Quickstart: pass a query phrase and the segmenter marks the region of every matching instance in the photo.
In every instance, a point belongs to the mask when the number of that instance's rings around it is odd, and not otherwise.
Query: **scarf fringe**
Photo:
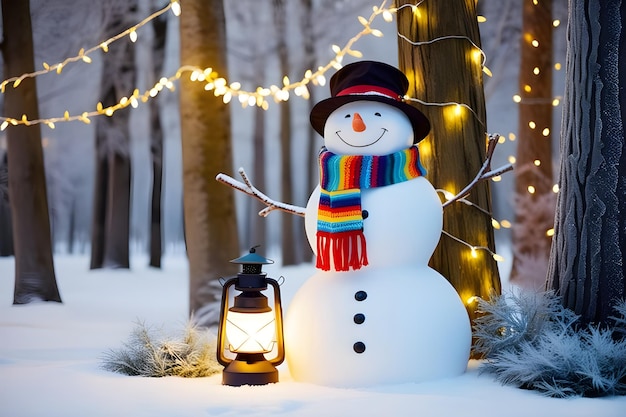
[[[316,268],[326,271],[331,270],[331,254],[335,270],[340,271],[347,271],[351,268],[357,270],[364,266],[368,265],[366,246],[366,240],[362,230],[333,233],[317,231],[317,247]]]

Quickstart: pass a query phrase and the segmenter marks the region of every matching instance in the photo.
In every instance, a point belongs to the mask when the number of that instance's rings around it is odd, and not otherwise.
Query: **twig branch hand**
[[[491,170],[491,163],[496,146],[500,136],[499,134],[490,134],[486,154],[486,158],[481,168],[473,180],[462,190],[456,195],[450,198],[442,204],[444,208],[456,201],[461,200],[468,196],[472,188],[476,186],[478,182],[498,176],[513,169],[513,165],[509,163],[497,169]]]
[[[259,212],[259,215],[266,218],[274,209],[301,216],[305,216],[305,208],[284,203],[275,201],[257,189],[251,182],[243,168],[239,168],[238,171],[244,182],[243,183],[225,174],[221,173],[216,176],[216,180],[235,189],[243,192],[255,198],[267,206]]]

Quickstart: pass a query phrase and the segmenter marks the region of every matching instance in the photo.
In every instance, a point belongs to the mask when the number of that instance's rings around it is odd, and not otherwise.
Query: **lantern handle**
[[[218,332],[217,343],[217,360],[222,366],[226,366],[233,361],[224,354],[223,343],[226,339],[226,331],[225,320],[228,308],[228,290],[231,286],[235,285],[237,281],[237,277],[232,277],[222,282],[222,293],[220,309],[220,315]],[[224,280],[224,278],[220,277],[220,281]]]
[[[267,283],[273,287],[274,297],[274,306],[276,322],[276,336],[277,354],[275,358],[269,359],[269,361],[272,365],[277,366],[281,364],[285,359],[283,327],[283,319],[281,302],[280,285],[277,280],[270,278],[266,278]],[[280,276],[283,280],[284,283],[284,277]]]

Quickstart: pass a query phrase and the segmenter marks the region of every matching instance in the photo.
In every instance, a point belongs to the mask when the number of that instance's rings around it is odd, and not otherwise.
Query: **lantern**
[[[262,265],[274,262],[255,253],[255,248],[251,248],[248,254],[229,262],[242,265],[242,272],[224,282],[223,286],[217,347],[217,359],[224,367],[222,384],[234,386],[249,385],[261,385],[278,382],[278,373],[276,366],[284,361],[284,351],[282,314],[279,283],[262,272]],[[273,309],[268,302],[268,298],[261,292],[267,289],[269,284],[273,289],[274,298]],[[240,293],[234,297],[233,305],[229,307],[229,302],[233,286]],[[234,359],[227,357],[225,353],[226,348],[235,355]],[[265,356],[274,350],[277,355],[269,360]]]

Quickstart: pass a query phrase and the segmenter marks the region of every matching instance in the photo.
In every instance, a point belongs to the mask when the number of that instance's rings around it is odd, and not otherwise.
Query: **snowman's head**
[[[344,113],[341,117],[345,117],[349,113],[357,113],[363,118],[361,112],[351,109],[352,104],[365,107],[367,102],[374,108],[386,109],[390,107],[400,115],[403,114],[409,122],[413,136],[413,143],[417,143],[427,135],[430,129],[430,124],[426,116],[415,107],[405,102],[404,97],[409,85],[408,79],[400,70],[384,63],[373,61],[361,61],[345,65],[331,77],[330,84],[331,97],[317,103],[311,111],[310,118],[311,124],[318,133],[325,136],[329,130],[332,134],[337,130],[327,129],[327,124],[331,115],[335,116],[337,112]],[[370,124],[364,124],[370,133],[370,126],[375,126],[370,119]],[[384,114],[392,114],[386,110]]]
[[[324,126],[324,142],[327,149],[335,154],[352,155],[387,155],[410,147],[414,141],[414,135],[411,123],[407,115],[396,107],[384,103],[369,101],[353,101],[338,108],[329,115]]]

